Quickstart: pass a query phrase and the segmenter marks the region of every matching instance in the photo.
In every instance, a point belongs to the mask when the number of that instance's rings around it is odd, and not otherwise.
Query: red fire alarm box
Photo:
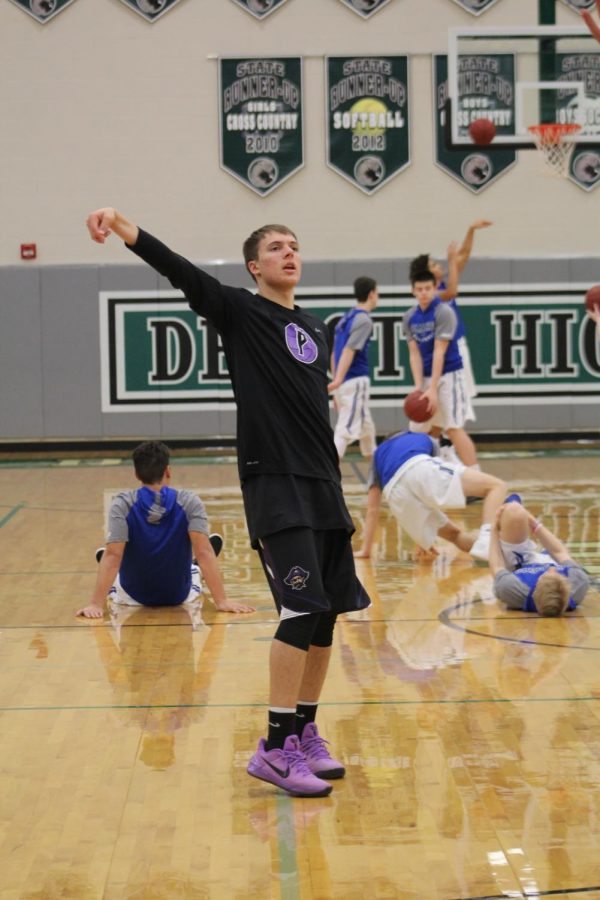
[[[37,255],[37,247],[35,243],[20,244],[20,253],[21,259],[26,260],[36,259]]]

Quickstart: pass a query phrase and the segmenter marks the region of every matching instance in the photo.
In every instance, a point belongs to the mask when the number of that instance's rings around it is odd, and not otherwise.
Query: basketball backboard
[[[446,104],[446,125],[450,146],[457,149],[474,145],[467,128],[475,119],[490,118],[497,130],[492,146],[516,149],[535,149],[535,142],[529,126],[551,123],[580,125],[580,131],[563,139],[576,144],[600,144],[600,45],[585,26],[536,25],[525,27],[490,28],[456,28],[449,31],[448,64],[448,96]]]

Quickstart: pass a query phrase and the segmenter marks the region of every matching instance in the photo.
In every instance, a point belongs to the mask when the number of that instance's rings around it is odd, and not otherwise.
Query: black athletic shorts
[[[279,613],[282,607],[298,613],[326,612],[343,613],[363,609],[369,606],[371,601],[356,575],[350,536],[347,530],[316,530],[306,527],[294,527],[260,538],[258,550],[265,573]]]

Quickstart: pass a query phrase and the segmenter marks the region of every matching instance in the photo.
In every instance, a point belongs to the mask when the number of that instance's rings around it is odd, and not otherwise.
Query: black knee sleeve
[[[314,643],[313,636],[317,627],[320,613],[308,613],[280,620],[277,630],[274,637],[281,642],[305,651],[308,651],[310,644]]]
[[[316,627],[313,634],[311,643],[316,646],[323,647],[327,647],[331,646],[333,639],[333,633],[337,617],[336,613],[331,612],[329,613],[321,613]]]

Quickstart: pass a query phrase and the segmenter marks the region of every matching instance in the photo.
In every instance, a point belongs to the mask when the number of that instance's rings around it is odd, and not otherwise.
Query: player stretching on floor
[[[136,490],[120,492],[113,502],[109,511],[107,546],[96,553],[100,564],[94,590],[89,604],[75,614],[89,618],[102,618],[107,594],[115,603],[131,606],[176,606],[199,599],[202,594],[199,575],[201,571],[218,611],[238,613],[254,612],[254,607],[228,600],[213,547],[223,545],[219,535],[208,535],[208,524],[204,505],[198,496],[190,491],[173,489],[170,485],[171,472],[169,448],[160,441],[145,441],[132,452],[135,473],[142,486]]]
[[[356,577],[351,546],[352,523],[343,498],[337,453],[330,424],[327,385],[329,353],[324,322],[294,305],[294,292],[302,270],[297,237],[284,225],[267,225],[252,233],[242,247],[247,269],[259,288],[257,293],[225,286],[111,208],[103,208],[89,215],[87,225],[93,239],[102,244],[113,231],[138,255],[184,293],[192,309],[213,324],[221,336],[237,406],[237,442],[238,464],[247,522],[253,547],[257,549],[278,609],[279,623],[270,652],[270,694],[267,739],[261,739],[248,767],[248,773],[298,796],[327,796],[332,787],[325,779],[344,776],[344,765],[332,759],[314,721],[331,653],[336,615],[368,607],[370,600]]]
[[[438,535],[478,559],[488,560],[490,525],[506,494],[506,484],[498,478],[460,464],[451,464],[439,459],[439,445],[429,435],[410,432],[402,432],[389,438],[376,448],[369,475],[367,508],[362,546],[356,555],[360,558],[370,557],[378,521],[382,494],[387,500],[398,523],[418,545],[426,551],[431,551]],[[484,498],[480,535],[463,531],[441,511],[446,507],[465,507],[467,495]]]
[[[566,547],[555,535],[524,508],[518,495],[511,495],[512,499],[498,510],[491,532],[489,565],[494,578],[494,594],[510,608],[538,613],[543,616],[554,617],[575,609],[584,598],[590,583],[589,577],[582,567],[573,561]],[[532,537],[537,538],[546,552],[540,552]]]

